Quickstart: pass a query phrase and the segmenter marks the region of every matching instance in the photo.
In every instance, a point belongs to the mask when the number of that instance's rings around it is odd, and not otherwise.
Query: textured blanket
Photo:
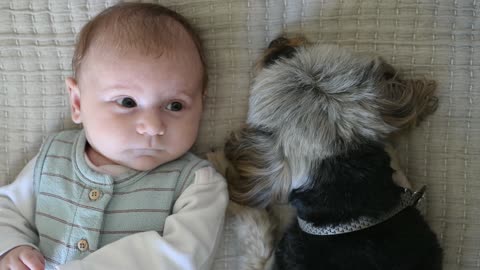
[[[206,46],[210,80],[206,108],[199,139],[194,150],[201,154],[211,150],[221,148],[228,133],[242,124],[245,119],[250,84],[256,59],[271,40],[282,33],[303,35],[312,41],[334,44],[362,52],[375,52],[409,76],[431,78],[438,82],[439,109],[410,134],[397,143],[401,163],[414,186],[428,185],[428,196],[426,218],[438,235],[445,251],[444,261],[445,269],[480,269],[480,176],[480,2],[476,0],[238,0],[162,0],[157,2],[173,8],[187,17],[198,27]],[[71,75],[71,60],[75,35],[88,19],[117,0],[0,0],[0,186],[11,182],[28,160],[35,155],[42,141],[48,133],[73,126],[69,117],[64,78]],[[229,217],[226,223],[223,246],[215,262],[215,269],[236,269],[234,263],[239,256]]]

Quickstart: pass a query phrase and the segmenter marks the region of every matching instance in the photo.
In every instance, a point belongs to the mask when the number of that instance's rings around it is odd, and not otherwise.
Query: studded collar
[[[380,217],[375,218],[363,216],[354,220],[334,225],[316,226],[309,222],[297,217],[300,228],[306,233],[314,235],[332,235],[343,234],[361,230],[374,226],[383,222],[394,216],[409,206],[415,206],[419,200],[423,197],[426,187],[425,185],[420,190],[413,192],[409,189],[405,189],[401,196],[400,202],[393,208]]]

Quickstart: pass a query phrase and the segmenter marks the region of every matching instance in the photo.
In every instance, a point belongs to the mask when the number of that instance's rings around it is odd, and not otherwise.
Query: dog
[[[231,200],[240,204],[262,209],[288,203],[296,209],[296,216],[286,228],[274,254],[276,269],[399,269],[442,269],[442,249],[435,234],[415,207],[424,190],[414,192],[397,184],[391,158],[385,147],[392,136],[415,126],[425,117],[435,111],[438,103],[435,96],[435,82],[427,80],[403,80],[395,69],[378,56],[355,53],[332,45],[310,44],[303,38],[288,39],[281,37],[271,42],[257,66],[257,73],[252,85],[246,125],[227,140],[225,153],[232,169],[226,172]]]

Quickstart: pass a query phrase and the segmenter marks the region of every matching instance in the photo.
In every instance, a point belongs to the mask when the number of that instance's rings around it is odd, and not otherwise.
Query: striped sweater
[[[133,171],[117,177],[101,174],[91,169],[87,164],[84,156],[86,143],[85,135],[82,130],[62,131],[46,140],[40,151],[34,171],[34,189],[37,196],[35,222],[40,239],[39,246],[47,261],[46,269],[54,269],[55,265],[82,258],[98,249],[127,235],[139,232],[154,230],[162,234],[166,217],[170,214],[175,200],[192,181],[196,170],[209,165],[207,161],[201,159],[189,153],[180,158],[149,171]]]

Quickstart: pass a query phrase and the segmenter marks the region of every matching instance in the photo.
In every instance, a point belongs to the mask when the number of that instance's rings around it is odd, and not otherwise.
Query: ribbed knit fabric
[[[184,189],[193,182],[195,170],[209,165],[209,163],[189,153],[174,161],[170,162],[150,171],[134,171],[115,177],[101,174],[88,167],[84,155],[86,140],[83,130],[64,131],[50,137],[42,147],[34,171],[35,190],[37,199],[35,222],[40,238],[39,246],[47,261],[46,269],[54,269],[55,264],[62,264],[68,261],[82,258],[101,247],[129,234],[153,230],[162,235],[166,217],[170,214],[175,201]]]

